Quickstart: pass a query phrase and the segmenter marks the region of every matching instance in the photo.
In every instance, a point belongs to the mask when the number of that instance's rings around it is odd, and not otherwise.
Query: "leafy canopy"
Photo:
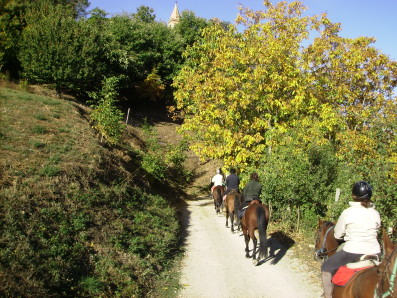
[[[192,149],[203,159],[223,159],[226,165],[238,166],[243,170],[250,166],[258,165],[262,155],[272,151],[273,146],[285,145],[292,129],[298,141],[297,151],[312,143],[320,145],[331,141],[341,159],[350,155],[348,148],[361,149],[366,157],[372,151],[369,135],[362,132],[372,131],[372,123],[379,122],[379,112],[383,122],[393,121],[392,110],[396,110],[396,101],[392,94],[397,82],[396,64],[370,45],[375,41],[370,38],[347,39],[339,36],[340,25],[331,23],[325,15],[309,17],[301,16],[305,8],[300,2],[289,3],[283,1],[273,5],[265,0],[266,11],[254,11],[242,8],[236,24],[244,29],[239,31],[236,25],[230,25],[226,28],[216,23],[203,31],[202,39],[185,52],[186,63],[174,83],[176,104],[174,108],[181,111],[186,119],[180,130],[190,140]],[[388,148],[390,156],[393,150]]]

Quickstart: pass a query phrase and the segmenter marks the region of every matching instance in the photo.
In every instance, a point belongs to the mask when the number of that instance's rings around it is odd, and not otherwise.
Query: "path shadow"
[[[286,253],[295,243],[295,241],[287,235],[281,231],[277,231],[273,233],[271,233],[271,237],[267,239],[268,243],[269,255],[266,259],[260,261],[258,265],[265,263],[270,262],[271,265],[275,265],[284,257]]]

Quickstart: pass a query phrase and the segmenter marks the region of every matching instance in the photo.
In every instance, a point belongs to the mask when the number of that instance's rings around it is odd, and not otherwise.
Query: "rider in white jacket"
[[[213,176],[211,180],[212,187],[211,188],[211,194],[216,186],[223,186],[224,184],[224,176],[220,168],[219,167],[216,171],[216,175]]]
[[[332,281],[332,277],[340,266],[345,265],[358,259],[364,255],[380,255],[380,246],[377,240],[377,235],[381,224],[380,215],[375,209],[371,201],[372,189],[368,183],[362,181],[357,183],[353,186],[352,193],[354,202],[349,203],[350,207],[344,210],[340,216],[334,229],[334,236],[338,239],[344,239],[345,243],[343,249],[339,251],[326,260],[321,267],[324,292],[324,297],[328,298],[332,297],[333,286]]]

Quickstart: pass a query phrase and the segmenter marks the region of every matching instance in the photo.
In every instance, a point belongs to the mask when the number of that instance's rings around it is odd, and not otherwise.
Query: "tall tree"
[[[64,90],[76,93],[80,92],[84,93],[100,85],[104,69],[102,48],[97,45],[101,43],[101,35],[98,29],[85,20],[77,21],[74,18],[74,9],[60,5],[53,5],[49,2],[44,2],[31,9],[30,13],[27,17],[28,26],[23,32],[19,56],[23,69],[23,76],[31,82],[38,83],[53,84],[59,94]]]
[[[20,0],[4,0],[0,2],[0,71],[5,72],[5,71],[9,72],[12,77],[18,77],[21,70],[20,63],[17,57],[19,50],[21,35],[26,25],[26,15],[30,8],[41,3],[46,3],[51,6],[62,5],[73,11],[73,15],[75,18],[84,16],[86,14],[86,10],[89,5],[88,0],[50,0],[52,1],[44,0],[30,1]]]
[[[178,109],[182,109],[186,116],[181,130],[194,133],[189,135],[192,139],[192,148],[203,158],[224,158],[226,165],[237,165],[243,168],[257,160],[273,142],[272,134],[275,129],[283,129],[286,122],[291,121],[301,110],[305,110],[312,104],[304,98],[305,78],[300,71],[300,43],[307,35],[307,28],[312,20],[308,18],[300,18],[302,6],[296,3],[288,7],[285,3],[273,7],[268,3],[269,11],[256,13],[248,10],[243,11],[237,22],[247,27],[240,33],[235,26],[229,26],[226,31],[221,24],[216,24],[204,30],[201,42],[193,45],[186,53],[187,63],[175,81],[175,86],[178,90],[175,94]],[[261,22],[266,18],[274,20],[273,22]]]
[[[385,114],[387,105],[396,106],[392,96],[396,81],[396,64],[370,46],[372,40],[367,38],[349,39],[338,37],[339,25],[331,23],[326,16],[302,17],[302,13],[305,8],[300,2],[288,3],[283,1],[274,6],[269,1],[265,1],[266,10],[257,12],[243,9],[236,23],[245,27],[240,33],[234,25],[225,30],[218,24],[204,30],[203,39],[186,52],[187,62],[175,81],[177,108],[184,112],[185,120],[182,129],[191,140],[193,149],[203,158],[222,158],[226,164],[246,167],[259,161],[261,156],[288,138],[283,138],[290,128],[299,131],[303,145],[315,142],[320,145],[334,139],[334,145],[345,144],[336,150],[340,154],[352,147],[343,139],[351,139],[359,131],[371,129],[368,114],[373,118],[381,112]],[[319,36],[313,43],[305,47],[301,44],[314,29]],[[366,136],[352,139],[357,145],[365,143]],[[367,157],[371,150],[372,140],[367,147],[361,146]],[[353,128],[350,135],[345,131],[349,126]]]
[[[109,19],[102,33],[106,40],[104,46],[109,63],[111,73],[115,76],[121,75],[125,78],[123,88],[125,92],[121,93],[125,96],[141,102],[143,99],[139,95],[139,89],[144,83],[144,81],[149,79],[154,70],[162,81],[160,85],[164,84],[169,85],[172,78],[175,74],[181,59],[181,55],[183,48],[182,42],[179,36],[178,36],[164,24],[159,22],[146,22],[136,17],[123,14],[115,16]]]
[[[21,34],[26,25],[25,18],[25,12],[30,5],[27,1],[19,0],[8,0],[1,2],[0,11],[0,72],[8,72],[13,77],[17,77],[21,69],[17,56]]]
[[[182,38],[186,47],[188,45],[192,45],[195,41],[199,39],[201,34],[201,31],[208,26],[210,22],[203,18],[196,16],[194,12],[188,10],[184,10],[181,15],[179,23],[175,25],[175,30]]]
[[[133,17],[134,18],[138,20],[146,23],[150,23],[155,21],[156,15],[155,16],[154,11],[152,8],[145,6],[141,5],[143,6],[138,7],[137,12],[132,15]]]

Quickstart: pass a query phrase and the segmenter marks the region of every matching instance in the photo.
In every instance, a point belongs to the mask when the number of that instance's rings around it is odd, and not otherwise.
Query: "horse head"
[[[316,238],[315,249],[315,253],[314,260],[323,260],[330,256],[334,254],[338,247],[338,242],[335,238],[333,229],[335,225],[334,223],[327,221],[322,221],[320,218],[318,221],[317,233]]]

